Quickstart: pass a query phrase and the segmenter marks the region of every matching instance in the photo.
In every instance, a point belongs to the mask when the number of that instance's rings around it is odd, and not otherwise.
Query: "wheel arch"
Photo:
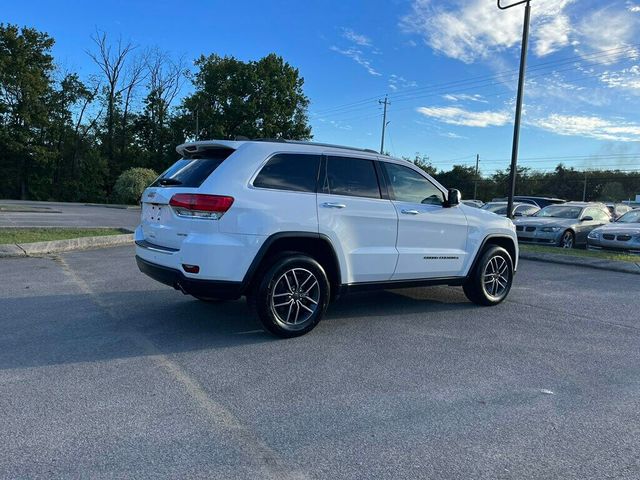
[[[483,252],[487,246],[492,245],[498,246],[504,248],[508,253],[511,258],[514,271],[516,271],[518,261],[517,254],[517,248],[516,241],[508,235],[495,234],[485,237],[477,251],[474,259],[468,271],[467,276],[472,275]]]
[[[245,292],[250,290],[258,279],[260,273],[270,266],[282,253],[287,252],[304,253],[315,259],[324,268],[331,287],[332,298],[338,293],[341,282],[341,275],[340,264],[334,248],[329,238],[322,234],[311,232],[278,232],[267,238],[259,250],[245,275],[243,282]]]

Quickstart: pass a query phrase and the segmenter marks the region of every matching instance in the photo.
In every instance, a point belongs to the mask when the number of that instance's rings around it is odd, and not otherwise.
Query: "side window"
[[[611,215],[603,210],[601,209],[597,209],[598,216],[593,218],[606,222],[610,221],[611,217]]]
[[[303,192],[316,192],[316,186],[318,169],[321,157],[318,155],[296,154],[277,154],[270,159],[257,176],[253,183],[254,187],[283,190],[287,190]]]
[[[329,156],[327,158],[325,171],[321,175],[322,192],[328,194],[375,198],[381,198],[381,194],[373,161],[365,159]]]
[[[586,208],[581,218],[583,218],[587,216],[591,216],[594,220],[599,220],[604,221],[605,219],[608,220],[609,216],[603,211],[597,208],[590,207],[592,208]]]
[[[537,211],[537,208],[531,205],[522,205],[518,207],[516,211],[520,212],[521,214],[526,216],[531,215]]]
[[[398,201],[437,205],[442,205],[444,198],[443,193],[434,185],[424,177],[410,168],[390,163],[382,162],[389,178],[389,187],[391,198]]]

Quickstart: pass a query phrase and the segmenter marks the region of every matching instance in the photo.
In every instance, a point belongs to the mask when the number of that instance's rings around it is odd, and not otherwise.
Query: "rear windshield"
[[[179,160],[157,178],[151,186],[158,187],[168,187],[172,186],[189,187],[195,188],[200,186],[211,174],[234,150],[230,149],[212,149],[190,155]]]

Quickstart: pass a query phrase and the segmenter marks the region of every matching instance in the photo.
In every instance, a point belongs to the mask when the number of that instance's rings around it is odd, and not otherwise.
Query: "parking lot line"
[[[147,357],[179,383],[215,427],[222,430],[233,439],[234,443],[250,458],[252,462],[259,466],[265,479],[305,480],[309,477],[293,465],[287,464],[277,452],[271,448],[252,431],[246,426],[242,424],[234,414],[220,403],[211,398],[198,382],[190,376],[175,362],[159,350],[153,342],[143,335],[132,329],[128,331],[129,337],[146,353]],[[119,316],[112,306],[102,300],[90,286],[69,264],[62,256],[55,256],[53,260],[61,266],[63,271],[77,286],[82,292],[90,297],[92,301],[114,320],[118,320]]]

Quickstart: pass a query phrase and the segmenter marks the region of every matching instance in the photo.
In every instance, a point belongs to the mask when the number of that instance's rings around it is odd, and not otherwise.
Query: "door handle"
[[[346,208],[346,205],[344,204],[338,203],[326,202],[321,204],[321,206],[325,208],[335,208],[339,209]]]
[[[418,215],[420,212],[416,210],[411,210],[404,209],[400,211],[402,212],[401,213],[409,215]]]

